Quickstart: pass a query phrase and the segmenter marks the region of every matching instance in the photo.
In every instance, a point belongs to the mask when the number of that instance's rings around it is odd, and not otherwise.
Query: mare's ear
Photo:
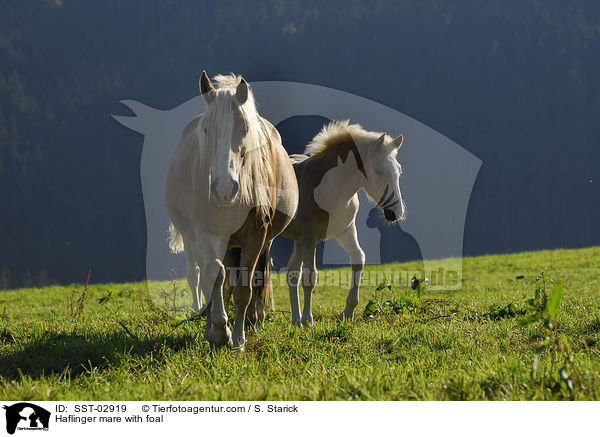
[[[394,139],[393,140],[389,145],[389,146],[392,150],[396,150],[400,148],[402,146],[403,142],[403,137],[404,136],[400,135]]]
[[[236,98],[239,104],[242,105],[247,101],[248,95],[248,85],[246,81],[242,78],[236,89]]]
[[[200,90],[204,98],[207,103],[211,103],[213,99],[214,99],[216,95],[216,91],[207,75],[204,70],[201,75],[200,81]]]

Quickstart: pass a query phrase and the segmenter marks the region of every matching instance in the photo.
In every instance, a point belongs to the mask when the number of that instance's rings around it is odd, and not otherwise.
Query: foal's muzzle
[[[393,222],[397,220],[396,214],[390,209],[387,208],[383,210],[385,218],[388,222]]]
[[[385,190],[381,198],[378,203],[378,206],[383,210],[385,219],[389,222],[394,222],[400,219],[404,219],[404,204],[401,198],[395,200],[395,195],[393,191],[389,191],[389,186],[386,186]],[[393,210],[392,207],[396,207],[396,209],[400,209],[398,213]]]

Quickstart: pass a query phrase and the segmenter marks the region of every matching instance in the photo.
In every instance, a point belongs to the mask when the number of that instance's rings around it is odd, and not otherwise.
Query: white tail
[[[170,232],[169,241],[169,247],[173,253],[181,253],[184,249],[183,239],[181,233],[180,234],[172,223],[169,226],[169,234]]]

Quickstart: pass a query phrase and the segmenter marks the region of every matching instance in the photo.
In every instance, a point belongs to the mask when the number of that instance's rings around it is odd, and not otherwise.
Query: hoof
[[[256,320],[254,320],[254,321],[246,317],[244,325],[246,330],[253,332],[257,332],[256,331],[259,326]]]
[[[343,321],[345,320],[349,321],[353,321],[354,319],[354,312],[353,312],[349,314],[345,312],[347,311],[342,311],[338,316],[338,321]]]
[[[215,347],[219,347],[226,346],[230,348],[233,347],[232,337],[230,329],[226,326],[223,328],[217,328],[213,325],[210,329],[206,335],[206,338],[211,345]]]
[[[233,350],[242,352],[244,351],[245,339],[243,336],[242,338],[236,339],[233,342]]]
[[[308,318],[302,318],[302,323],[301,321],[300,327],[304,326],[305,327],[312,327],[313,323],[313,321],[312,317]]]

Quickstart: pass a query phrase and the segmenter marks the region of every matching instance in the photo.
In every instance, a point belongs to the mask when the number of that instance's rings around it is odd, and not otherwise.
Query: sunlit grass
[[[365,320],[361,316],[367,300],[375,295],[375,286],[364,286],[355,322],[337,322],[336,317],[343,307],[347,290],[340,286],[319,286],[314,297],[314,327],[299,329],[290,326],[288,295],[284,282],[275,277],[275,310],[269,314],[265,328],[249,335],[245,353],[211,349],[204,339],[204,319],[181,323],[181,313],[174,320],[169,313],[172,283],[150,284],[157,291],[150,300],[144,283],[90,285],[82,313],[71,311],[72,290],[83,290],[83,285],[0,291],[0,396],[4,399],[177,399],[236,400],[248,399],[297,400],[398,400],[569,399],[569,392],[551,384],[558,368],[549,355],[543,357],[536,378],[532,374],[533,354],[540,340],[536,326],[519,327],[519,317],[482,321],[464,319],[463,315],[486,312],[492,304],[522,303],[535,292],[535,277],[544,269],[550,277],[564,284],[565,293],[558,317],[559,327],[569,340],[582,381],[576,388],[577,399],[600,399],[600,247],[577,250],[559,250],[463,259],[463,289],[453,292],[425,292],[426,297],[439,299],[432,313],[443,315],[455,311],[455,317],[436,317],[415,313]],[[183,280],[176,283],[176,306],[188,305],[191,300]],[[416,264],[387,265],[384,269],[416,269]]]

